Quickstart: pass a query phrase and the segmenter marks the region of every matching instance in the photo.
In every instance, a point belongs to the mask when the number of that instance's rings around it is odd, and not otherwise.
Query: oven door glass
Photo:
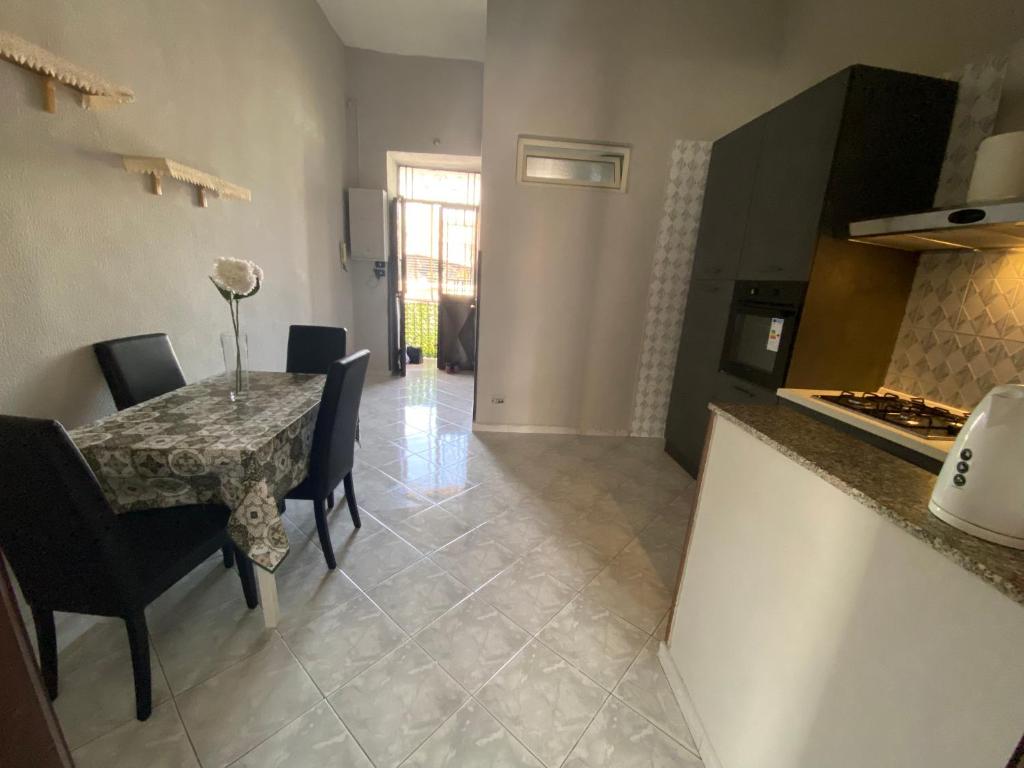
[[[790,308],[763,306],[745,306],[741,304],[735,306],[731,317],[722,360],[722,369],[750,381],[773,389],[783,386],[796,319],[796,312]]]

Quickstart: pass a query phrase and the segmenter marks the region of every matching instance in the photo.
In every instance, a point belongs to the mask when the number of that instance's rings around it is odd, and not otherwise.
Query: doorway
[[[398,195],[394,203],[393,218],[395,222],[392,273],[392,316],[396,326],[395,372],[405,376],[409,366],[431,366],[450,374],[472,373],[475,369],[478,297],[480,200],[480,176],[479,172],[399,165],[397,169]]]

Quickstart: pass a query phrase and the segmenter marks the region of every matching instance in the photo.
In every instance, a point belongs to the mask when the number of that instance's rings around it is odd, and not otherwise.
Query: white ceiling
[[[484,61],[486,0],[317,0],[331,24],[345,45],[389,53]]]

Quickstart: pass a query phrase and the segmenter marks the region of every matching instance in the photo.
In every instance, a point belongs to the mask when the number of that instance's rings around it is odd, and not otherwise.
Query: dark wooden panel
[[[957,94],[957,84],[951,81],[859,65],[852,68],[850,84],[823,214],[824,229],[836,237],[845,238],[849,221],[923,210],[932,207],[950,130]]]
[[[786,382],[787,387],[826,389],[875,390],[883,384],[909,296],[918,260],[918,254],[882,248],[821,236]]]
[[[733,280],[696,280],[691,284],[679,348],[665,433],[666,449],[691,475],[697,471],[708,417],[707,405],[713,394],[733,291]]]
[[[844,70],[781,105],[768,113],[764,136],[745,233],[738,277],[743,280],[806,280],[809,274],[842,117],[850,70]]]
[[[698,279],[735,278],[742,248],[744,233],[766,121],[763,116],[717,140],[714,145],[708,175],[695,254],[693,276]]]
[[[0,716],[4,724],[0,731],[0,766],[43,768],[72,768],[73,763],[67,746],[41,679],[34,653],[19,611],[5,561],[0,555],[0,667],[3,671],[3,682],[0,686]]]

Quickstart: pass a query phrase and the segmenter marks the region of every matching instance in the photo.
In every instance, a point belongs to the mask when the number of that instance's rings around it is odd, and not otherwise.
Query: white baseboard
[[[561,434],[574,435],[579,434],[578,430],[566,427],[521,425],[507,425],[483,424],[474,422],[472,429],[476,432],[522,433],[527,434]]]
[[[679,706],[699,752],[700,757],[706,768],[724,768],[713,748],[693,701],[683,680],[673,660],[665,642],[659,644],[658,656],[669,682],[670,687]]]
[[[551,434],[610,437],[626,437],[630,436],[629,430],[604,430],[578,429],[569,427],[528,425],[503,425],[474,423],[472,429],[476,432],[491,432],[537,434]]]

